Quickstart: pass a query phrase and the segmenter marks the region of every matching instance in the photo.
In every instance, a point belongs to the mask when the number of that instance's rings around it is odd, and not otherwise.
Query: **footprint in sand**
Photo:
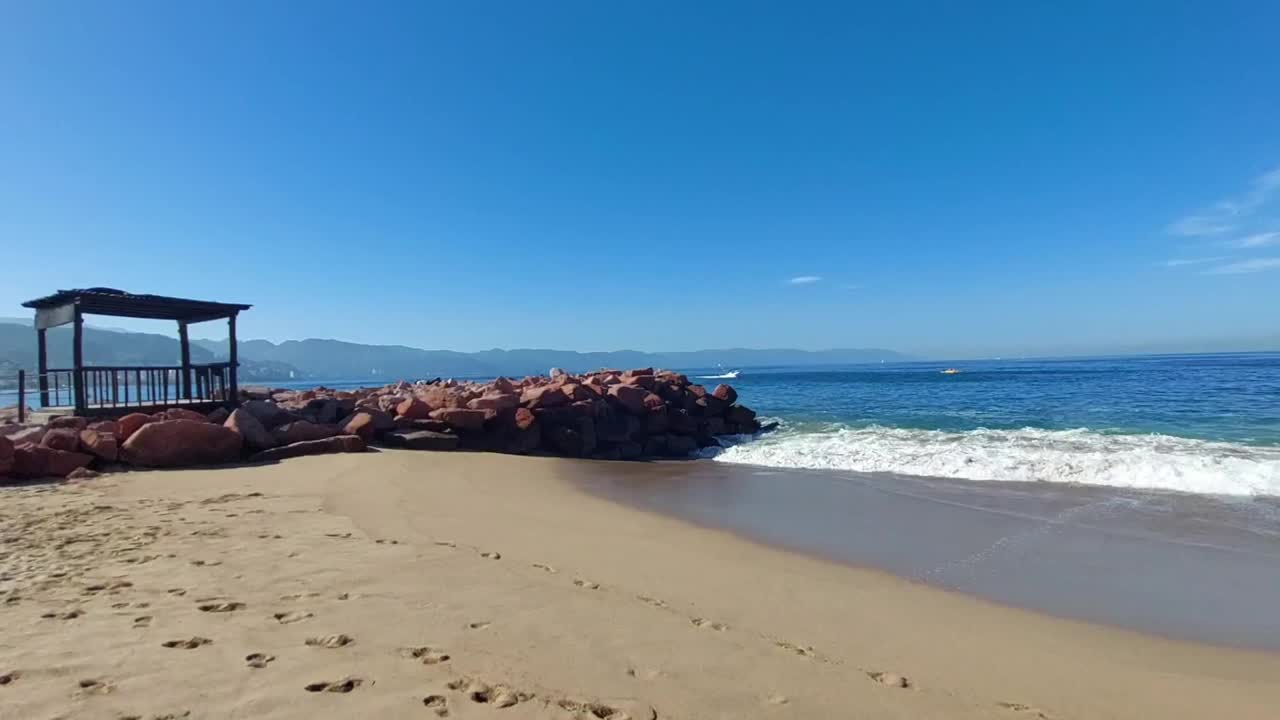
[[[214,642],[210,639],[197,636],[194,636],[188,639],[174,640],[163,642],[162,646],[166,648],[179,649],[195,649]]]
[[[789,701],[788,697],[778,694],[774,694],[769,696],[765,699],[766,703],[773,705],[786,705]]]
[[[275,656],[262,653],[253,653],[246,656],[245,659],[247,666],[254,669],[260,669],[264,668],[271,662],[275,660]]]
[[[1003,709],[1028,715],[1039,720],[1050,720],[1050,716],[1043,711],[1032,706],[1021,703],[1013,702],[998,702],[997,705]]]
[[[138,628],[146,628],[150,626],[154,617],[147,615],[134,618],[133,623],[133,627]]]
[[[457,547],[456,543],[452,541],[435,541],[434,544],[438,546],[453,548]]]
[[[695,627],[706,628],[721,632],[725,631],[729,628],[726,624],[715,622],[704,618],[697,617],[691,618],[691,622]]]
[[[177,596],[184,596],[187,594],[187,590],[182,588],[172,588],[167,590],[169,594]]]
[[[344,634],[335,634],[324,636],[307,638],[305,641],[306,646],[334,649],[344,647],[355,642],[354,638]]]
[[[877,682],[888,687],[903,689],[908,689],[913,687],[912,681],[905,676],[896,673],[875,671],[866,672],[868,677]]]
[[[628,707],[617,707],[598,701],[587,701],[571,699],[562,699],[555,702],[560,708],[573,714],[578,720],[656,720],[657,714],[652,707],[631,702],[625,703]]]
[[[584,579],[578,578],[573,581],[574,585],[584,589],[595,590],[600,588],[600,584]]]
[[[245,608],[246,604],[242,602],[230,601],[226,602],[217,602],[198,605],[198,609],[203,612],[216,613],[234,612]]]
[[[306,691],[315,693],[320,692],[348,693],[364,684],[364,680],[357,677],[348,677],[335,681],[322,681],[311,683],[305,686]]]
[[[534,697],[532,693],[519,692],[505,685],[492,685],[476,679],[463,677],[448,683],[447,687],[451,690],[462,692],[474,703],[491,705],[497,708],[507,708]]]
[[[191,565],[199,567],[209,567],[220,566],[222,563],[222,561],[213,561],[197,560],[193,560],[189,562]]]
[[[816,650],[811,646],[801,646],[785,641],[774,641],[774,644],[778,647],[801,656],[811,658],[816,657]]]
[[[447,699],[442,695],[433,694],[423,698],[423,704],[428,708],[432,709],[435,714],[440,717],[447,717],[449,713],[447,707]]]
[[[352,537],[352,533],[347,532],[345,533],[325,533],[326,537],[338,539],[346,539]]]
[[[45,613],[40,616],[44,619],[72,620],[81,616],[85,613],[79,610],[74,610],[60,613],[54,612]]]
[[[11,684],[21,677],[19,671],[8,671],[10,672],[0,673],[0,686],[6,686]]]
[[[501,554],[497,552],[488,551],[490,552],[483,552],[479,555],[483,558],[494,560],[498,560],[501,559]]]
[[[276,621],[282,624],[290,624],[302,621],[314,617],[313,613],[306,611],[293,611],[289,612],[275,613],[273,616]]]
[[[664,609],[668,607],[666,602],[662,600],[645,595],[638,595],[637,598],[643,602],[657,608],[662,608]]]
[[[490,626],[492,622],[486,621],[476,621],[468,624],[468,628],[474,630],[481,630],[486,628]]]
[[[438,664],[449,661],[452,656],[438,649],[427,646],[415,647],[402,648],[400,652],[403,657],[420,660],[423,664],[430,665]]]
[[[114,684],[105,679],[99,678],[90,678],[77,681],[80,694],[107,694],[112,692],[115,688]]]
[[[557,573],[557,569],[552,566],[546,564],[540,563],[533,563],[532,567],[539,569],[552,574]]]
[[[308,592],[306,593],[299,593],[279,596],[280,601],[294,601],[306,598],[320,597],[320,593],[316,592]]]

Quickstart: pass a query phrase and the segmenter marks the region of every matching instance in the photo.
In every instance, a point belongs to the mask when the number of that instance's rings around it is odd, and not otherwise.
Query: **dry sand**
[[[901,581],[882,573],[835,565],[623,507],[577,492],[564,478],[571,472],[609,472],[609,465],[491,455],[387,452],[297,459],[275,466],[115,475],[77,484],[0,490],[0,630],[0,718],[616,718],[1275,718],[1280,716],[1280,658],[1271,654],[1193,645],[1036,615]]]

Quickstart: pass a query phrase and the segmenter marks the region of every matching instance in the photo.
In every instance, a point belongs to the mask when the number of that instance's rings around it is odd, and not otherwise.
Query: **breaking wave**
[[[1139,435],[1109,434],[1086,429],[1068,430],[1021,429],[950,432],[872,426],[864,428],[837,427],[823,432],[783,432],[728,447],[715,454],[715,461],[785,468],[832,469],[865,472],[883,472],[984,481],[1036,481],[1159,489],[1211,495],[1280,496],[1280,447],[1197,440],[1158,434]]]

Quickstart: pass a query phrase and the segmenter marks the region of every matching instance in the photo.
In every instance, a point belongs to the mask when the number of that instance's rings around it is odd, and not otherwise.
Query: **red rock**
[[[645,368],[640,368],[628,370],[622,373],[621,374],[623,378],[639,376],[653,376],[655,373],[653,367],[649,367]]]
[[[79,434],[79,442],[84,451],[97,457],[110,462],[116,461],[118,456],[118,444],[115,433],[93,429],[84,429]]]
[[[713,390],[712,395],[730,405],[736,402],[738,395],[735,389],[726,384],[720,384]]]
[[[441,421],[428,418],[426,419],[411,419],[402,417],[394,418],[392,430],[427,430],[435,432],[448,432],[452,429],[448,424]]]
[[[218,424],[224,424],[231,412],[225,407],[218,407],[206,416],[206,420],[211,423]]]
[[[704,416],[722,416],[728,407],[727,403],[711,394],[708,394],[696,400],[694,412]]]
[[[591,454],[595,451],[597,440],[594,424],[590,419],[583,419],[574,427],[559,425],[552,426],[546,429],[543,434],[543,441],[549,448],[560,454],[576,457],[583,457]]]
[[[121,443],[128,440],[135,432],[143,426],[153,421],[153,418],[149,415],[141,413],[131,413],[120,418],[118,422],[119,429],[119,433],[118,437]]]
[[[273,402],[264,400],[250,400],[241,404],[240,409],[244,410],[259,420],[266,429],[270,430],[281,425],[300,419],[300,417]]]
[[[614,399],[623,409],[634,415],[643,416],[648,410],[645,400],[651,393],[639,386],[627,384],[609,386],[608,396]]]
[[[396,412],[397,416],[409,419],[424,419],[429,417],[432,407],[425,402],[417,398],[410,398],[400,403],[396,408]]]
[[[358,411],[342,426],[344,434],[359,436],[368,442],[381,433],[395,429],[396,425],[395,420],[392,416],[379,410],[366,408]]]
[[[599,397],[602,392],[593,391],[582,384],[574,383],[566,383],[560,389],[563,394],[570,400],[575,402],[589,400]]]
[[[79,431],[67,427],[48,430],[40,444],[49,448],[70,452],[75,452],[79,450]]]
[[[668,456],[673,457],[686,457],[690,455],[698,449],[697,443],[693,438],[685,436],[669,435],[665,435],[666,451]]]
[[[13,468],[15,447],[13,443],[8,437],[0,436],[0,476],[8,474]]]
[[[8,434],[10,441],[16,446],[26,443],[38,445],[42,442],[44,435],[49,431],[43,426],[35,426],[31,427],[21,428]]]
[[[277,447],[278,441],[254,415],[242,408],[235,408],[222,425],[240,436],[244,447],[253,453]]]
[[[516,392],[516,387],[507,377],[498,377],[491,385],[492,389],[497,393],[506,394],[511,394]]]
[[[688,435],[696,434],[698,429],[698,422],[683,409],[670,409],[668,412],[669,428],[670,432],[677,434]]]
[[[297,442],[262,451],[253,455],[248,459],[252,462],[272,462],[294,457],[323,454],[361,452],[367,449],[365,441],[356,435],[337,435],[327,438]]]
[[[512,423],[518,430],[525,430],[532,426],[536,419],[535,415],[529,410],[525,408],[516,408],[512,417]]]
[[[305,441],[325,439],[338,435],[338,430],[334,426],[315,424],[302,419],[279,427],[273,430],[272,434],[279,445],[286,445]]]
[[[97,421],[89,424],[87,429],[96,431],[100,433],[111,433],[116,439],[118,445],[121,440],[121,431],[119,423],[114,421]]]
[[[653,393],[648,393],[642,398],[642,403],[646,410],[651,413],[659,411],[665,411],[666,405],[660,396]]]
[[[491,394],[472,399],[467,403],[467,407],[471,409],[482,410],[490,410],[500,411],[514,408],[520,405],[520,397],[514,394]]]
[[[652,391],[656,386],[656,378],[651,374],[642,374],[628,375],[624,374],[621,381],[625,384],[639,386]]]
[[[665,406],[652,411],[647,414],[644,419],[644,429],[647,434],[659,434],[667,432],[670,426],[670,421]]]
[[[545,385],[524,390],[520,398],[520,404],[532,409],[555,407],[567,404],[572,400],[571,396],[565,394],[560,386],[550,385]]]
[[[756,412],[748,408],[738,405],[734,405],[727,410],[725,418],[731,423],[738,425],[753,425],[756,420]]]
[[[52,418],[47,424],[47,429],[69,429],[78,432],[84,429],[88,426],[88,422],[86,418],[75,416],[63,416]]]
[[[238,460],[242,445],[242,436],[228,428],[202,421],[180,420],[167,420],[148,423],[131,435],[122,445],[120,455],[123,460],[134,465],[157,467],[169,467],[223,463]]]
[[[65,477],[78,468],[86,466],[94,459],[91,455],[75,452],[69,452],[41,446],[28,445],[15,448],[13,466],[10,473],[15,477],[28,478],[53,477]]]
[[[445,423],[454,428],[461,430],[477,431],[483,428],[486,418],[486,411],[478,410],[454,408],[444,408],[432,411],[431,418]]]
[[[169,408],[153,416],[156,420],[187,420],[195,422],[209,422],[207,415],[184,408]]]
[[[102,474],[86,467],[81,467],[72,471],[66,475],[66,479],[71,480],[85,480],[99,477]]]

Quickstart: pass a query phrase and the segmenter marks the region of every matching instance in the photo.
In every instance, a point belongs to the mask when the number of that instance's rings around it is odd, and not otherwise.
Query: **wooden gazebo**
[[[236,322],[237,314],[252,306],[151,295],[137,295],[114,289],[98,288],[59,290],[56,294],[25,302],[22,306],[34,309],[38,348],[38,383],[41,406],[47,409],[67,407],[79,414],[117,414],[177,405],[200,406],[235,405],[238,399]],[[134,367],[85,365],[83,353],[83,316],[96,315],[177,321],[181,356],[179,365]],[[222,319],[228,320],[229,353],[227,362],[192,365],[190,358],[188,325]],[[71,368],[48,368],[46,330],[73,323],[73,359]]]

